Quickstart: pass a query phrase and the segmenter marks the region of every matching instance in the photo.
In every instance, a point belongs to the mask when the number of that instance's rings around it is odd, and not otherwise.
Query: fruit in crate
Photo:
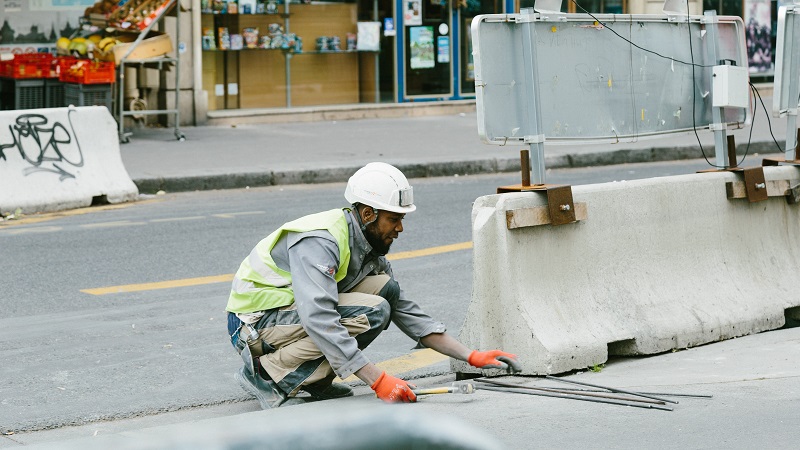
[[[70,52],[76,52],[81,55],[86,55],[88,48],[87,42],[91,42],[86,39],[81,37],[77,37],[72,39],[67,49]]]
[[[87,60],[78,60],[67,69],[67,73],[69,77],[81,79],[84,75],[86,69],[91,62]]]
[[[99,41],[96,47],[99,49],[103,52],[108,52],[113,46],[117,44],[117,40],[111,37],[106,37]]]
[[[61,54],[66,54],[70,51],[68,49],[71,42],[70,38],[65,37],[60,37],[57,41],[56,45],[58,53]]]

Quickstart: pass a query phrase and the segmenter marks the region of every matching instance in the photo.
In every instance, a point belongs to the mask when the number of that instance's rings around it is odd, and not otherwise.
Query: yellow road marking
[[[267,213],[264,211],[253,211],[249,212],[244,212],[230,213],[214,214],[213,217],[224,218],[234,218],[237,216],[250,215],[263,214]]]
[[[57,226],[44,226],[46,227],[41,227],[27,228],[0,230],[0,234],[17,235],[24,234],[43,233],[50,232],[54,232],[62,230],[62,228]]]
[[[233,274],[226,274],[222,275],[193,278],[148,283],[114,286],[98,288],[84,289],[81,292],[94,295],[102,295],[127,292],[133,292],[193,286],[223,282],[231,282],[233,278]],[[463,242],[455,244],[434,247],[412,251],[400,252],[386,257],[392,261],[404,259],[427,256],[472,248],[472,242]]]
[[[388,260],[392,261],[417,257],[427,256],[444,253],[461,250],[471,249],[473,246],[472,242],[464,242],[460,243],[434,247],[423,249],[396,253],[387,255]]]
[[[192,286],[225,282],[231,282],[233,278],[233,274],[221,275],[165,281],[161,282],[144,283],[127,285],[113,286],[101,288],[83,289],[81,292],[94,295],[103,295],[117,293],[153,290]]]
[[[152,219],[148,221],[150,222],[155,223],[172,222],[181,221],[198,220],[203,219],[206,217],[204,216],[190,216],[188,217],[178,217],[158,219]]]
[[[145,222],[133,222],[125,220],[126,221],[102,222],[104,223],[86,224],[80,225],[81,228],[93,229],[98,228],[108,228],[128,226],[135,225],[145,225]]]
[[[149,200],[137,200],[133,202],[121,203],[110,205],[94,206],[56,212],[31,215],[24,215],[17,219],[0,222],[0,227],[10,226],[29,225],[48,221],[63,217],[76,216],[95,212],[121,209],[140,205],[153,203],[162,201],[159,199],[151,199]]]
[[[376,366],[380,369],[385,371],[389,374],[396,375],[431,365],[447,360],[448,357],[431,349],[423,349],[402,356],[377,363]],[[354,374],[342,381],[349,382],[358,381],[358,379]],[[338,377],[335,381],[342,382]]]

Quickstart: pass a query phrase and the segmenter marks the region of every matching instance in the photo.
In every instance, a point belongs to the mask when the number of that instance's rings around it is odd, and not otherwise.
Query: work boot
[[[318,400],[326,400],[353,396],[353,391],[351,387],[347,385],[323,381],[303,386],[301,386],[301,389],[310,394],[313,399]]]
[[[281,390],[274,381],[265,379],[258,374],[254,374],[249,371],[247,367],[243,367],[234,375],[241,386],[258,400],[262,409],[266,409],[277,408],[287,400],[287,395],[281,391]]]

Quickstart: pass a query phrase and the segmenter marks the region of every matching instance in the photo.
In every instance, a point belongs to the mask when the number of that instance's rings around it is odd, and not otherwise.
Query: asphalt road
[[[249,400],[231,377],[241,362],[226,341],[224,308],[230,284],[224,282],[99,295],[80,292],[88,289],[232,274],[253,245],[284,221],[309,213],[343,205],[344,183],[185,193],[146,198],[134,204],[90,210],[82,214],[58,214],[0,226],[0,309],[4,312],[0,321],[0,432],[34,431],[96,421],[157,414],[167,411]],[[471,203],[479,196],[493,193],[497,186],[519,182],[513,174],[414,179],[418,211],[405,220],[405,230],[391,252],[411,251],[471,241]],[[425,310],[448,325],[450,331],[457,335],[471,294],[471,251],[462,250],[428,256],[406,258],[392,263],[399,280],[411,298],[419,299]],[[550,171],[547,178],[550,183],[582,184],[688,173],[707,167],[702,160]],[[376,363],[409,353],[413,343],[392,326],[366,352]],[[413,377],[430,376],[448,371],[445,363],[414,370]]]

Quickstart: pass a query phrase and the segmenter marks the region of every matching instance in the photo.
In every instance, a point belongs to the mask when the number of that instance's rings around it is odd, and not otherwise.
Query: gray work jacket
[[[346,276],[337,284],[332,275],[339,267],[339,252],[337,242],[327,230],[317,230],[301,233],[289,232],[277,242],[270,254],[278,267],[291,273],[296,307],[303,327],[327,359],[338,376],[343,379],[365,366],[369,361],[358,348],[357,343],[340,322],[341,317],[336,310],[338,303],[338,293],[347,293],[368,276],[384,273],[395,279],[388,259],[373,251],[351,211],[345,209],[349,232],[350,260]],[[443,323],[435,321],[422,310],[414,301],[408,300],[401,288],[399,299],[391,310],[391,321],[415,342],[432,333],[443,333],[446,329]]]

